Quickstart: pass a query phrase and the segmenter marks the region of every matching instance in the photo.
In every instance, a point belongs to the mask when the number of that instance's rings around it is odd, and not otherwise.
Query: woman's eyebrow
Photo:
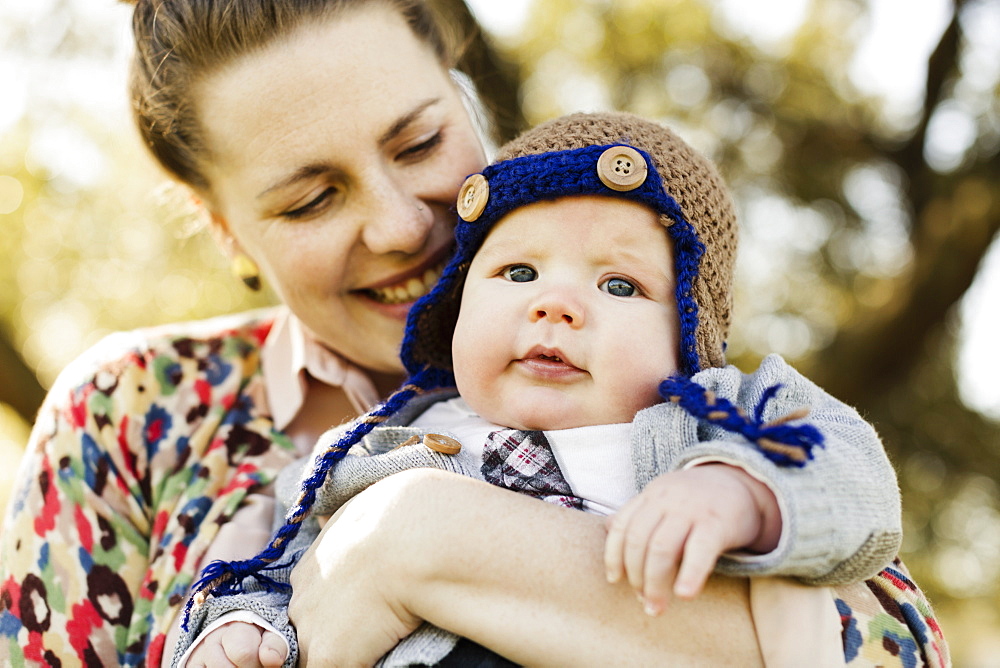
[[[404,130],[429,107],[439,102],[442,98],[432,98],[419,104],[410,111],[401,117],[384,133],[378,139],[378,143],[379,147],[383,147],[402,132]]]
[[[391,127],[377,139],[378,147],[382,147],[391,141],[401,133],[411,124],[429,107],[440,102],[442,98],[432,98],[422,102],[395,121]],[[258,200],[275,191],[330,171],[330,167],[322,164],[305,165],[298,169],[291,175],[279,182],[267,188],[256,196]]]

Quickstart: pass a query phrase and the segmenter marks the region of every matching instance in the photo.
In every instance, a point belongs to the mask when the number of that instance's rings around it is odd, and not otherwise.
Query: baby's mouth
[[[429,292],[439,279],[443,270],[443,263],[427,269],[421,274],[396,284],[382,287],[362,290],[363,294],[380,303],[387,304],[397,304],[413,302]]]
[[[555,348],[551,348],[540,346],[536,346],[529,351],[520,361],[526,364],[541,368],[542,367],[553,369],[561,367],[569,369],[575,369],[577,368],[565,355],[561,350]]]

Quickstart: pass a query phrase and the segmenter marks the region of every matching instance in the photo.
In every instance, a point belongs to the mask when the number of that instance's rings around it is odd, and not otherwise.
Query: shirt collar
[[[322,345],[289,309],[281,308],[261,350],[261,362],[267,399],[276,428],[284,431],[301,410],[307,399],[309,377],[331,386],[342,387],[353,408],[359,413],[365,413],[379,402],[379,395],[373,383],[365,372]]]

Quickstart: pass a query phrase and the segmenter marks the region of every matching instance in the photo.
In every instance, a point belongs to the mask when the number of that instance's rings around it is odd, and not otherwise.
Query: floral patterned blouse
[[[261,349],[278,312],[267,310],[109,337],[63,372],[40,411],[23,459],[19,489],[14,490],[0,538],[0,665],[91,666],[159,666],[166,634],[197,573],[197,566],[221,525],[229,521],[249,491],[268,484],[295,455],[291,441],[275,424],[268,412],[261,369]]]

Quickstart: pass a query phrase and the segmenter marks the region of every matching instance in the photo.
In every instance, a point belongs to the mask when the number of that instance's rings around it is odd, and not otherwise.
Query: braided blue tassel
[[[246,577],[252,577],[259,582],[269,591],[290,589],[290,585],[275,580],[263,574],[262,571],[271,570],[284,566],[284,564],[260,566],[256,559],[228,562],[217,560],[212,562],[203,569],[200,578],[192,587],[193,594],[186,603],[182,623],[183,630],[187,633],[190,614],[196,604],[200,604],[208,595],[229,595],[243,592],[243,582]]]
[[[717,397],[710,391],[688,378],[676,376],[663,381],[659,387],[660,395],[665,399],[678,404],[696,418],[742,435],[754,444],[768,459],[781,466],[803,467],[813,456],[813,447],[823,447],[824,435],[812,424],[792,426],[787,422],[805,417],[808,413],[807,408],[767,423],[762,422],[766,405],[777,393],[782,385],[775,385],[766,389],[756,406],[752,419],[727,399]]]
[[[185,606],[182,628],[187,631],[191,611],[210,595],[223,596],[243,593],[246,577],[254,577],[268,592],[289,587],[261,573],[281,567],[273,564],[283,556],[287,545],[294,539],[315,501],[316,492],[324,483],[330,470],[356,444],[376,427],[401,409],[415,396],[438,385],[444,376],[432,370],[413,375],[408,383],[398,390],[383,403],[356,420],[350,430],[337,442],[328,446],[325,452],[314,460],[311,474],[303,482],[299,497],[286,516],[285,523],[274,535],[268,545],[252,559],[232,562],[215,561],[204,567],[200,579],[192,586],[192,594]]]

